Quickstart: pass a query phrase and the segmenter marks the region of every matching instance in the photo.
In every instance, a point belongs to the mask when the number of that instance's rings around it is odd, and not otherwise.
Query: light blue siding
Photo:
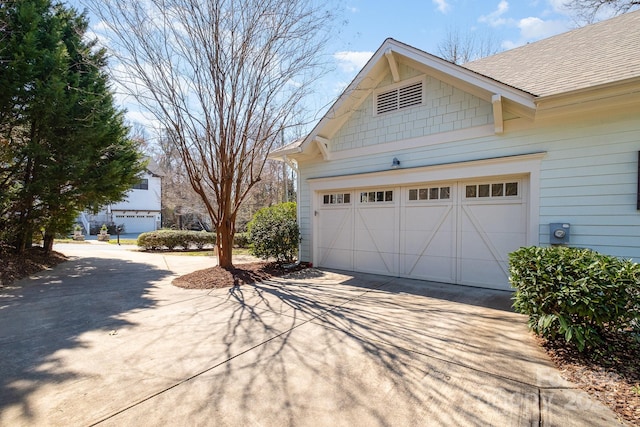
[[[539,182],[531,184],[539,186],[539,243],[545,246],[549,241],[549,223],[566,222],[571,223],[571,246],[586,247],[605,253],[640,261],[640,211],[636,210],[638,174],[638,152],[640,148],[640,111],[631,109],[625,113],[604,113],[597,117],[574,118],[564,122],[558,121],[549,124],[539,121],[529,127],[514,131],[507,128],[504,134],[428,145],[408,150],[393,150],[393,139],[403,140],[408,137],[397,130],[411,128],[417,124],[409,116],[401,115],[401,123],[374,116],[369,109],[372,102],[367,101],[360,107],[365,111],[353,115],[351,119],[331,142],[342,141],[337,150],[347,150],[347,136],[350,135],[351,147],[356,148],[367,139],[367,131],[353,133],[352,129],[360,129],[363,120],[369,126],[378,119],[380,126],[376,130],[389,128],[389,135],[377,134],[377,144],[387,144],[390,148],[386,153],[362,155],[360,150],[357,156],[324,162],[320,157],[300,164],[301,178],[301,200],[307,207],[301,222],[303,236],[302,257],[311,259],[312,239],[309,185],[305,184],[309,178],[328,177],[389,170],[393,157],[398,157],[403,168],[453,163],[541,152],[547,152],[541,163]]]

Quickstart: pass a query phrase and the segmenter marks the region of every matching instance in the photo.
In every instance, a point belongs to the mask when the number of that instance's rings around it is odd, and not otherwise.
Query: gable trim
[[[392,67],[400,62],[405,63],[423,73],[444,81],[462,90],[480,97],[490,102],[492,95],[498,93],[502,95],[504,105],[511,111],[517,108],[523,117],[534,118],[536,109],[535,96],[521,90],[505,84],[392,39],[387,39],[330,108],[320,121],[315,126],[302,144],[303,150],[311,144],[316,135],[320,135],[326,138],[332,138],[335,134],[362,104],[389,72]],[[389,62],[390,57],[393,61]]]

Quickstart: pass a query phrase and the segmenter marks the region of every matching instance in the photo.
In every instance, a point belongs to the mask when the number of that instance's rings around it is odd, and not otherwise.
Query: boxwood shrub
[[[137,245],[147,250],[166,249],[172,250],[176,248],[188,249],[194,247],[201,249],[206,245],[211,244],[215,244],[215,234],[201,231],[175,230],[156,230],[158,231],[148,232],[140,234],[137,240]]]
[[[562,337],[581,351],[602,344],[604,331],[634,330],[639,334],[640,310],[640,266],[633,262],[601,254],[591,250],[557,246],[547,247],[530,247],[522,248],[510,254],[510,283],[516,289],[513,306],[515,310],[529,316],[528,326],[539,335],[551,339]]]

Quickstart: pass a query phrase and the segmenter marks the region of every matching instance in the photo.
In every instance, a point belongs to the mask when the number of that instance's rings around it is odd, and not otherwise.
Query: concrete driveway
[[[446,426],[619,425],[615,414],[563,380],[527,331],[524,317],[510,311],[510,293],[380,276],[310,270],[258,285],[216,290],[183,290],[169,284],[175,276],[213,265],[213,258],[146,254],[97,242],[83,245],[60,245],[56,249],[72,256],[72,260],[0,292],[0,426],[138,425],[241,426]]]

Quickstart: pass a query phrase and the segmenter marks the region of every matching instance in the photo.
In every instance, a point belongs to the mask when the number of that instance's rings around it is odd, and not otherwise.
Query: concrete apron
[[[165,256],[105,245],[61,245],[55,249],[73,256],[73,260],[19,283],[16,289],[3,291],[0,300],[0,350],[4,356],[0,369],[0,425],[176,425],[257,426],[528,425],[619,425],[614,413],[562,379],[527,331],[524,317],[510,312],[510,293],[372,275],[308,270],[257,285],[215,290],[183,290],[169,284],[175,276],[213,265],[213,258]]]

